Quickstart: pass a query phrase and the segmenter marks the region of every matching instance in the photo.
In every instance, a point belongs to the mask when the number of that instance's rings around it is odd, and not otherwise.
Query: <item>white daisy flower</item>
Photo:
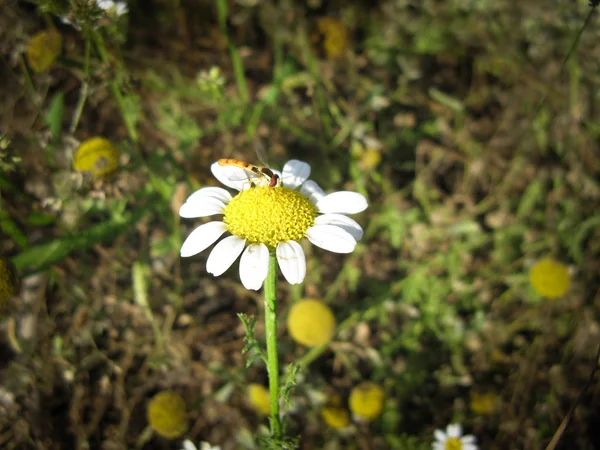
[[[478,450],[478,446],[476,444],[476,440],[475,436],[471,435],[462,436],[462,426],[459,424],[451,424],[446,427],[446,432],[438,429],[434,431],[435,442],[432,445],[432,450]]]
[[[96,0],[97,6],[107,12],[114,14],[114,17],[119,17],[123,15],[128,13],[128,6],[125,2],[121,1],[105,0]]]
[[[311,168],[307,163],[296,160],[288,161],[281,172],[262,169],[232,160],[221,160],[210,167],[213,175],[226,186],[240,192],[233,197],[227,190],[217,187],[202,188],[190,195],[179,211],[180,217],[193,218],[222,214],[223,220],[209,222],[198,227],[188,236],[181,248],[181,257],[196,255],[214,243],[226,232],[232,234],[219,242],[210,253],[207,262],[207,271],[215,276],[223,274],[240,255],[240,276],[242,283],[247,289],[258,290],[263,284],[268,272],[270,252],[275,252],[278,264],[286,280],[291,284],[299,284],[304,280],[306,272],[306,260],[300,241],[304,238],[323,249],[338,253],[351,253],[364,232],[358,223],[346,216],[364,211],[368,207],[366,198],[357,192],[341,191],[327,195],[314,181],[308,180]]]
[[[200,448],[198,449],[193,442],[189,440],[186,440],[183,442],[183,446],[181,450],[221,450],[221,446],[211,446],[211,444],[207,442],[203,441],[200,444]]]

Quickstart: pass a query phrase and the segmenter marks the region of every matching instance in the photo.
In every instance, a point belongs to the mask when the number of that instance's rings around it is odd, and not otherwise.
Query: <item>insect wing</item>
[[[256,139],[254,142],[254,147],[256,155],[261,164],[265,167],[269,167],[267,153],[265,147],[260,140]]]
[[[249,184],[255,183],[253,184],[262,183],[267,181],[262,173],[257,173],[251,169],[238,166],[226,166],[225,170],[227,171],[226,176],[229,181],[236,182],[246,182]]]

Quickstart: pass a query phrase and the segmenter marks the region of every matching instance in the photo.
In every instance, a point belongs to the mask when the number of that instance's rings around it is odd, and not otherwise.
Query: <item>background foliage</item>
[[[246,398],[246,385],[265,382],[264,366],[245,367],[244,328],[235,313],[259,314],[262,298],[242,289],[234,269],[219,279],[205,273],[205,255],[181,261],[178,249],[193,224],[180,224],[177,212],[186,195],[201,186],[216,184],[208,168],[217,158],[230,157],[256,163],[255,147],[264,147],[274,168],[293,157],[311,163],[314,179],[328,191],[350,189],[366,194],[371,206],[359,219],[367,233],[356,252],[346,257],[308,248],[308,275],[301,288],[281,284],[281,353],[284,365],[305,358],[308,350],[293,342],[284,326],[290,304],[305,296],[325,300],[334,311],[339,326],[331,344],[306,362],[293,390],[286,420],[290,435],[301,435],[301,448],[429,449],[433,430],[456,420],[476,436],[482,448],[544,449],[582,390],[594,365],[599,338],[600,210],[599,86],[600,37],[596,15],[585,1],[446,0],[347,2],[245,0],[221,1],[152,0],[128,2],[129,13],[121,16],[83,0],[2,1],[0,20],[1,73],[0,222],[2,256],[15,263],[22,286],[0,325],[0,444],[3,448],[80,449],[180,448],[180,443],[151,434],[144,414],[149,399],[160,390],[170,389],[184,396],[189,412],[189,437],[230,448],[259,448],[254,436],[265,421]],[[350,388],[366,380],[382,385],[386,393],[383,415],[369,423],[354,423],[342,431],[327,427],[319,412],[328,397],[339,394],[345,404]],[[581,399],[558,448],[598,449],[599,402],[593,386]],[[569,266],[573,282],[567,294],[553,301],[542,298],[528,283],[529,266],[548,255]],[[117,151],[105,149],[93,167],[82,172],[80,143],[96,135],[108,139]],[[61,42],[31,38],[43,29],[58,32]],[[117,159],[112,176],[100,176],[112,163]],[[39,55],[53,58],[47,71]],[[263,330],[257,322],[256,337],[262,341]]]

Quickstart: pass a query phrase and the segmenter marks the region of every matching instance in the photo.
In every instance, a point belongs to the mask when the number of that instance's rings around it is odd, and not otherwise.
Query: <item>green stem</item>
[[[329,347],[329,343],[316,347],[311,348],[305,355],[296,361],[297,364],[303,368],[307,367],[315,360],[325,352]]]
[[[239,95],[243,103],[246,104],[249,102],[249,94],[242,59],[238,50],[235,46],[227,30],[227,21],[228,7],[227,0],[216,0],[217,14],[220,30],[226,37],[230,54]]]
[[[271,251],[270,256],[268,274],[264,285],[265,305],[265,321],[267,352],[267,368],[269,381],[270,399],[270,422],[271,436],[277,439],[281,438],[281,424],[279,414],[279,371],[277,345],[277,320],[276,297],[277,264],[275,253]]]
[[[76,130],[79,122],[82,115],[83,111],[89,92],[89,75],[91,48],[92,44],[91,39],[87,38],[86,41],[85,53],[84,68],[84,78],[81,89],[79,98],[73,116],[69,131],[72,135]]]
[[[138,138],[135,124],[132,119],[126,108],[125,101],[117,83],[116,83],[113,77],[109,82],[112,93],[116,100],[127,130],[129,137],[134,143],[138,143]],[[96,48],[104,64],[110,65],[110,61],[103,37],[100,33],[93,30],[93,37],[95,41]]]

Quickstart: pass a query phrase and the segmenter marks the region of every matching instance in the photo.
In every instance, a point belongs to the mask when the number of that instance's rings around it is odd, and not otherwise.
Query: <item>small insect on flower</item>
[[[279,176],[266,167],[258,166],[234,159],[220,159],[218,162],[219,166],[230,166],[240,168],[246,173],[248,182],[249,180],[252,187],[259,185],[265,185],[265,183],[270,187],[277,187],[281,186],[281,180]],[[230,181],[243,181],[243,179],[236,179],[236,177],[230,177]]]
[[[306,258],[300,242],[305,238],[318,247],[337,253],[351,253],[363,236],[363,231],[358,223],[345,215],[363,212],[368,205],[365,197],[356,192],[340,191],[327,195],[314,181],[309,180],[310,166],[302,161],[291,160],[286,163],[281,172],[263,167],[255,166],[236,160],[219,160],[211,165],[211,171],[220,182],[239,192],[234,196],[220,187],[205,187],[191,194],[179,210],[179,216],[186,218],[195,218],[221,214],[224,218],[198,226],[185,240],[180,251],[181,257],[188,257],[198,254],[219,240],[226,231],[231,234],[218,242],[209,255],[206,265],[207,271],[215,276],[222,275],[241,254],[239,272],[242,283],[247,289],[256,290],[261,288],[269,270],[270,256],[274,254],[283,275],[290,284],[299,284],[304,280],[306,273]]]

